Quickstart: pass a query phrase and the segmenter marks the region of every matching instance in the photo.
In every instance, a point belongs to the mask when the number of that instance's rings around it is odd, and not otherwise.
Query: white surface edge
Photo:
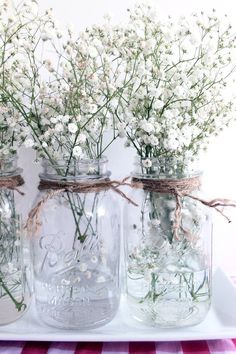
[[[179,341],[202,340],[209,340],[231,338],[236,338],[236,287],[232,281],[221,269],[217,269],[214,274],[213,281],[213,303],[209,312],[205,320],[200,324],[196,326],[176,329],[162,329],[145,326],[129,318],[127,322],[122,321],[122,310],[120,310],[114,320],[107,325],[94,330],[86,331],[67,330],[57,329],[45,325],[41,325],[34,313],[34,307],[31,308],[28,313],[16,322],[9,325],[0,327],[0,340],[19,341],[46,341],[69,342],[80,342],[84,341],[97,342],[130,342],[134,341],[138,342],[149,341]],[[235,307],[235,314],[232,310],[232,300]],[[222,295],[225,306],[222,306]]]

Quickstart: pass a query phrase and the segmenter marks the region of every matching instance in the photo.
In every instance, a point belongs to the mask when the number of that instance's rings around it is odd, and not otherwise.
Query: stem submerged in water
[[[21,243],[17,244],[20,240],[18,235],[20,227],[20,216],[16,213],[14,191],[6,188],[0,188],[0,207],[1,211],[0,216],[0,283],[0,300],[5,297],[8,297],[13,303],[18,312],[23,311],[26,307],[23,290],[24,280],[22,277],[22,272],[21,265],[22,267]],[[20,270],[13,274],[8,268],[5,272],[6,266],[13,267]],[[22,299],[19,301],[15,298],[21,293]]]
[[[26,305],[24,302],[24,296],[20,302],[18,302],[12,294],[11,292],[6,285],[1,277],[0,278],[0,287],[2,287],[6,293],[8,295],[15,305],[16,308],[18,312],[23,311],[25,310],[27,306]]]

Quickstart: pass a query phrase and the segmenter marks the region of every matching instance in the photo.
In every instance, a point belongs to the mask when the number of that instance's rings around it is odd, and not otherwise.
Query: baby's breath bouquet
[[[17,6],[13,6],[9,1],[1,1],[0,4],[0,139],[0,160],[16,153],[16,149],[20,142],[20,141],[24,139],[23,132],[20,125],[21,118],[19,113],[12,106],[6,94],[8,87],[8,81],[11,76],[11,72],[12,68],[16,62],[19,55],[27,41],[23,41],[25,31],[25,27],[29,20],[30,15],[32,19],[32,2],[24,2]],[[19,18],[21,13],[21,21]]]
[[[47,13],[38,21],[39,25],[37,33],[33,36],[32,41],[36,47],[34,52],[26,48],[24,54],[26,58],[27,66],[22,70],[18,67],[11,77],[11,84],[13,88],[18,71],[21,70],[24,83],[23,87],[18,81],[17,95],[8,94],[8,98],[16,109],[20,112],[24,121],[25,147],[32,147],[38,152],[37,156],[49,159],[53,164],[63,160],[68,168],[64,171],[66,175],[71,166],[81,159],[96,159],[102,157],[107,148],[118,136],[115,126],[114,113],[117,97],[123,88],[113,84],[118,81],[119,67],[118,58],[110,59],[110,48],[106,44],[109,40],[109,31],[106,26],[95,26],[77,35],[69,28],[63,31],[59,30],[51,14]],[[110,131],[109,138],[103,139],[106,131]],[[125,86],[128,84],[125,80],[121,83]],[[44,53],[39,57],[38,52]]]
[[[127,236],[127,286],[129,305],[135,318],[153,325],[170,326],[184,326],[198,323],[203,319],[209,308],[211,291],[210,282],[210,240],[211,236],[210,217],[208,210],[202,205],[215,206],[214,201],[207,202],[198,195],[200,184],[200,172],[193,170],[193,164],[197,159],[201,150],[206,148],[212,136],[216,135],[234,119],[235,110],[234,103],[235,54],[236,44],[235,34],[226,17],[220,19],[213,10],[209,15],[202,13],[176,19],[159,20],[157,11],[151,6],[141,4],[130,10],[128,22],[120,28],[114,28],[114,49],[122,60],[123,75],[130,84],[122,91],[115,111],[118,131],[120,135],[126,136],[126,145],[135,147],[137,154],[136,164],[137,168],[133,175],[134,191],[133,197],[140,206],[136,211],[130,206],[125,214],[125,232]]]
[[[126,130],[127,138],[127,144],[135,147],[138,155],[143,161],[146,168],[152,168],[152,158],[157,159],[162,167],[169,160],[168,173],[175,173],[177,169],[184,170],[190,163],[198,157],[200,151],[206,148],[212,136],[216,135],[234,119],[235,110],[234,101],[234,91],[230,85],[235,78],[235,50],[236,44],[235,33],[228,21],[227,17],[220,19],[214,10],[209,14],[195,14],[175,20],[169,17],[166,21],[158,19],[158,13],[154,7],[143,4],[135,7],[129,14],[129,20],[127,26],[115,30],[116,36],[115,41],[116,49],[123,61],[122,65],[127,76],[132,73],[133,78],[120,97],[120,104],[117,109],[117,126],[121,131]]]

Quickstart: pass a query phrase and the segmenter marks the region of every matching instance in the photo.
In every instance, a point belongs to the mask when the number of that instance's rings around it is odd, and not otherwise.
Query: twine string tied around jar
[[[170,194],[174,195],[176,202],[174,213],[173,233],[175,238],[178,240],[179,238],[179,228],[185,233],[189,233],[181,227],[182,206],[182,202],[181,200],[183,197],[187,197],[197,201],[208,207],[213,208],[229,221],[230,223],[231,221],[223,212],[219,207],[224,207],[228,206],[232,207],[236,207],[236,202],[231,200],[218,198],[208,201],[196,196],[192,195],[192,192],[200,187],[201,181],[199,176],[192,177],[179,179],[151,179],[139,178],[133,177],[131,183],[134,188],[140,188],[146,190],[150,192],[155,192],[163,194]]]
[[[18,187],[22,186],[24,184],[24,180],[21,175],[17,175],[15,176],[8,176],[0,177],[0,188],[5,188],[17,191],[20,195],[24,195],[24,191],[23,193]]]
[[[47,202],[48,201],[57,195],[64,192],[75,193],[89,193],[93,192],[96,193],[110,189],[111,189],[118,194],[127,201],[135,206],[139,206],[137,204],[122,191],[121,191],[119,187],[124,186],[133,186],[128,181],[129,177],[125,177],[122,181],[112,180],[105,178],[100,180],[82,181],[63,181],[47,180],[41,179],[38,188],[41,191],[49,191],[37,204],[30,212],[28,218],[27,222],[25,227],[28,233],[32,234],[34,233],[38,233],[41,226],[40,215],[42,209]]]

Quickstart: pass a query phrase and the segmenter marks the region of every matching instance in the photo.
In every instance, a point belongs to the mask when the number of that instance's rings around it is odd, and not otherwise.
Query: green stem
[[[26,304],[22,301],[24,301],[24,298],[22,298],[21,302],[18,302],[13,296],[3,281],[3,280],[0,276],[0,286],[2,286],[2,287],[13,302],[14,303],[17,310],[19,313],[23,308],[23,310],[26,309]]]

